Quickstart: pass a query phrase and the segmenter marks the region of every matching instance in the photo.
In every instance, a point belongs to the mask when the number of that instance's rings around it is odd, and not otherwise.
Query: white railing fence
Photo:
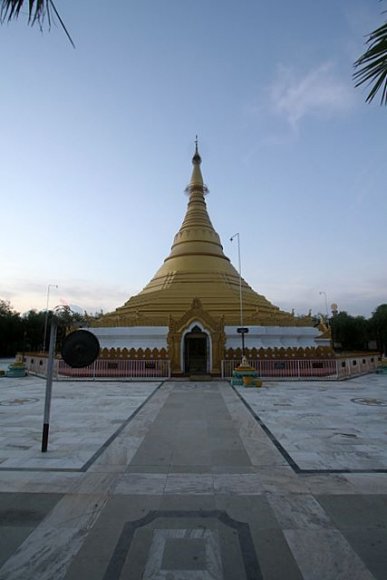
[[[272,359],[268,360],[256,359],[250,359],[249,363],[257,372],[258,376],[266,379],[311,380],[317,379],[334,380],[349,378],[376,371],[380,361],[376,354],[350,357],[324,360],[318,359]],[[171,377],[170,359],[139,360],[125,359],[99,359],[89,366],[79,369],[70,368],[62,359],[55,359],[54,368],[54,379],[81,379],[96,380],[105,378],[129,379],[133,378],[144,379],[167,379]],[[42,376],[47,376],[47,356],[31,355],[24,356],[28,372]],[[223,360],[221,366],[221,379],[231,379],[233,371],[242,361],[234,359],[232,360]]]
[[[249,359],[249,365],[255,369],[259,377],[269,379],[315,380],[313,379],[336,380],[357,376],[376,371],[378,364],[378,357],[366,355],[364,356],[323,360],[319,359],[291,359],[275,360]],[[225,379],[231,378],[234,369],[239,366],[242,360],[223,360],[221,367],[221,376]]]
[[[61,359],[55,359],[54,364],[54,379],[67,379],[71,380],[78,379],[96,380],[104,378],[131,379],[129,378],[148,379],[156,378],[159,379],[165,379],[170,378],[170,361],[166,359],[154,360],[142,360],[120,359],[113,360],[103,359],[98,359],[91,365],[81,368],[73,368],[69,366]],[[27,369],[29,373],[45,376],[47,373],[47,357],[27,355],[25,359]]]

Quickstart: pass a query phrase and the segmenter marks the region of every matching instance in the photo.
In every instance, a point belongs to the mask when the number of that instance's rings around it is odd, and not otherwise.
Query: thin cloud
[[[330,307],[332,303],[336,303],[341,311],[346,311],[352,315],[363,315],[369,318],[378,305],[387,303],[387,276],[382,275],[378,277],[372,277],[363,280],[346,278],[341,281],[336,280],[332,286],[320,284],[316,280],[314,286],[310,286],[306,281],[304,285],[296,280],[288,280],[285,286],[278,283],[268,283],[260,286],[259,291],[269,299],[272,303],[290,313],[293,308],[296,314],[307,314],[310,309],[313,314],[325,313],[326,309],[324,296],[320,295],[321,289],[327,292],[328,311],[331,311]]]
[[[289,124],[296,128],[302,119],[310,115],[327,116],[345,112],[353,106],[354,98],[352,87],[339,77],[331,63],[324,63],[317,68],[303,75],[297,73],[289,67],[281,66],[278,69],[277,77],[270,88],[269,93],[272,110],[277,114],[286,118]]]
[[[117,307],[122,305],[130,296],[138,291],[130,288],[127,289],[109,284],[101,284],[81,280],[71,281],[58,279],[54,281],[58,284],[58,288],[52,288],[50,295],[50,307],[60,304],[67,303],[71,305],[75,305],[82,311],[95,312],[101,310],[108,311],[113,310]],[[47,285],[43,285],[32,280],[23,279],[4,281],[4,287],[0,287],[0,299],[9,300],[15,310],[22,313],[32,309],[40,310],[46,308],[47,292]]]

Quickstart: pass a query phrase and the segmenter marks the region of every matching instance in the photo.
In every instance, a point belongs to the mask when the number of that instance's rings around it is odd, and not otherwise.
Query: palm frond
[[[22,8],[26,8],[28,12],[28,23],[33,25],[37,22],[42,29],[45,19],[47,19],[49,29],[51,26],[51,10],[53,11],[73,47],[75,48],[74,43],[63,21],[54,4],[53,0],[0,0],[0,22],[10,21],[19,17]]]
[[[353,75],[355,82],[355,86],[358,87],[364,83],[372,84],[372,87],[366,99],[366,102],[371,102],[379,91],[381,91],[381,105],[387,105],[387,22],[371,33],[367,41],[368,48],[364,54],[360,56],[354,64],[355,71]]]
[[[50,5],[50,0],[1,0],[0,5],[0,20],[3,22],[7,20],[9,21],[14,18],[18,18],[22,8],[26,7],[28,10],[28,21],[32,24],[36,22],[42,23],[46,15],[49,17]]]

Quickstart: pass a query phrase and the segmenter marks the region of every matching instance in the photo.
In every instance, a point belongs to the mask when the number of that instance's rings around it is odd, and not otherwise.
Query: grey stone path
[[[23,469],[19,454],[17,468],[0,470],[0,580],[72,580],[79,579],[112,580],[131,579],[194,580],[198,579],[347,580],[385,579],[387,575],[387,472],[340,473],[317,469],[310,473],[297,472],[283,449],[272,435],[276,419],[272,417],[270,433],[257,420],[265,391],[241,392],[252,409],[247,407],[227,382],[208,383],[168,382],[150,389],[145,404],[138,402],[137,411],[130,419],[123,419],[114,435],[106,431],[108,442],[96,453],[92,445],[83,468],[60,472],[58,449],[54,450],[56,471],[42,467]],[[135,406],[125,414],[125,399],[120,390],[120,414],[129,418]],[[278,401],[285,391],[278,387]],[[367,441],[362,440],[362,450],[365,454]],[[283,418],[277,413],[279,430]],[[62,457],[63,466],[68,465],[68,458]],[[286,416],[286,428],[291,430]]]

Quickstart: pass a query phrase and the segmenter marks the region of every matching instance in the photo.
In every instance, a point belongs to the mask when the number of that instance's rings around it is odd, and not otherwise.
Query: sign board
[[[237,329],[237,333],[242,334],[247,334],[249,331],[250,330],[246,327],[238,327]]]

